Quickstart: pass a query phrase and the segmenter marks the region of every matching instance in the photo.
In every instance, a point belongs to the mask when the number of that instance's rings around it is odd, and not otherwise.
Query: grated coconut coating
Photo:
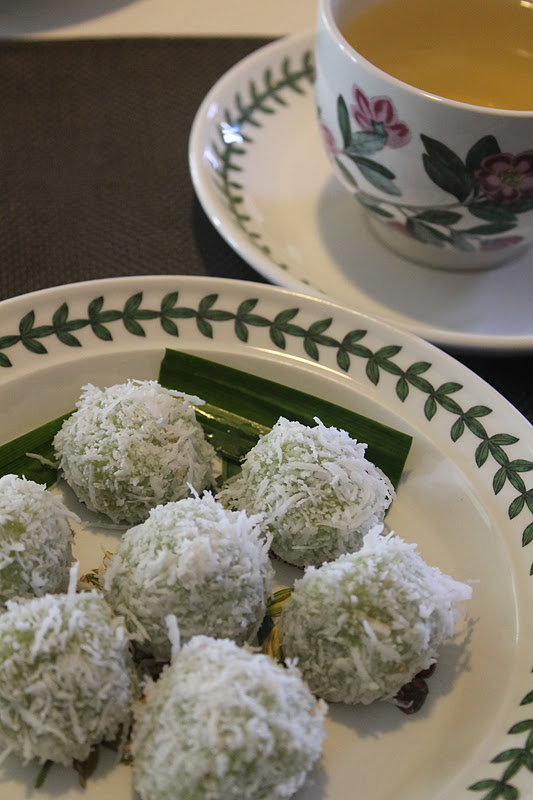
[[[315,761],[320,757],[324,732],[325,704],[315,699],[304,683],[295,667],[284,668],[266,655],[256,654],[229,641],[199,636],[194,638],[175,655],[157,683],[149,682],[146,686],[146,702],[137,704],[131,746],[133,757],[133,784],[143,800],[280,800],[291,797],[302,784]]]
[[[116,523],[136,524],[146,519],[150,509],[161,503],[178,500],[189,494],[188,483],[198,492],[211,484],[214,449],[206,440],[191,403],[201,403],[200,399],[161,387],[156,381],[128,381],[102,390],[90,384],[83,387],[76,411],[66,420],[54,439],[55,453],[66,482],[90,509],[107,515]]]
[[[201,497],[188,498],[154,508],[145,522],[127,531],[122,538],[117,554],[112,556],[101,581],[109,603],[119,613],[124,613],[132,631],[141,628],[149,638],[138,646],[159,660],[169,661],[170,647],[165,618],[169,613],[177,616],[181,637],[185,640],[196,634],[232,639],[241,644],[254,637],[264,616],[273,573],[268,554],[268,543],[261,534],[258,516],[248,517],[246,512],[228,511],[207,492]]]
[[[0,616],[0,748],[26,761],[35,757],[42,762],[49,760],[69,766],[73,759],[85,760],[94,746],[103,740],[115,740],[124,726],[128,729],[135,686],[128,648],[128,637],[122,620],[113,616],[101,593],[94,591],[77,594],[69,588],[68,594],[48,595],[21,602],[9,601],[7,611]]]
[[[316,427],[310,427],[281,417],[275,425],[248,453],[242,465],[242,470],[216,497],[231,507],[264,514],[263,526],[272,536],[272,551],[282,559],[297,566],[318,565],[341,554],[359,549],[364,534],[381,522],[394,496],[393,486],[381,470],[365,458],[366,445],[351,438],[346,431],[325,426],[315,417]]]
[[[376,530],[367,536],[361,551],[343,556],[318,568],[310,567],[295,585],[290,599],[284,604],[279,624],[280,640],[284,656],[298,661],[302,675],[314,693],[330,702],[365,703],[390,698],[420,671],[427,668],[437,659],[439,645],[454,634],[456,622],[461,615],[456,604],[471,598],[471,587],[457,581],[425,563],[414,547],[392,534],[383,537]]]
[[[40,596],[48,592],[66,592],[69,580],[69,572],[72,561],[72,542],[73,536],[68,519],[77,519],[76,515],[69,511],[58,497],[47,491],[46,486],[11,474],[0,477],[0,604],[14,597],[29,597]]]

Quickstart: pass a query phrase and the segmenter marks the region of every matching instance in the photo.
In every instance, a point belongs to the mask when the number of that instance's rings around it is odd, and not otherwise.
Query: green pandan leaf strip
[[[206,403],[195,407],[196,415],[207,437],[215,447],[218,453],[224,460],[239,463],[246,454],[255,444],[259,437],[268,433],[270,427],[262,425],[225,409],[215,406],[210,403]]]
[[[167,349],[160,368],[159,380],[162,385],[199,396],[206,402],[199,418],[204,427],[211,426],[212,442],[217,447],[217,438],[229,448],[229,441],[234,434],[238,442],[230,457],[235,458],[240,447],[246,447],[263,432],[273,426],[280,416],[314,426],[314,418],[318,416],[324,424],[342,428],[355,438],[368,444],[367,456],[387,474],[394,485],[398,485],[412,441],[411,436],[331,402],[252,374],[179,351]]]
[[[5,444],[0,447],[0,475],[11,474],[17,474],[35,482],[49,486],[53,485],[57,479],[57,472],[55,468],[44,463],[41,459],[53,462],[55,458],[52,442],[55,435],[69,414],[66,414]],[[37,454],[38,458],[32,457]]]

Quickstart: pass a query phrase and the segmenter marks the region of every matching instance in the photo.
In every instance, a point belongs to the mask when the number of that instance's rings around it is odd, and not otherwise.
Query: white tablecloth
[[[246,35],[275,36],[312,28],[315,24],[316,0],[0,0],[0,37],[63,38],[83,37],[156,35]]]

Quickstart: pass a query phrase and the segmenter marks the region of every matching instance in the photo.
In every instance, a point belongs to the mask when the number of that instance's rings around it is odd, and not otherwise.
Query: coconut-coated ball
[[[36,758],[43,762],[49,760],[67,765],[74,759],[84,761],[95,745],[105,740],[115,740],[121,732],[128,730],[136,685],[129,649],[129,639],[122,620],[113,615],[101,593],[94,591],[77,594],[70,590],[66,594],[50,594],[24,601],[9,601],[5,612],[0,615],[0,742],[2,747],[25,761]]]
[[[161,503],[177,500],[190,494],[190,487],[199,492],[211,484],[214,449],[207,441],[202,428],[196,418],[193,401],[201,404],[201,400],[164,388],[155,381],[128,380],[124,383],[101,389],[89,384],[84,387],[75,412],[67,418],[54,439],[55,454],[65,480],[77,495],[91,510],[105,514],[117,523],[137,524],[146,518],[150,509]]]
[[[134,787],[144,800],[283,800],[290,797],[303,784],[310,769],[320,756],[324,734],[325,704],[315,699],[293,665],[286,669],[268,656],[254,653],[227,640],[197,636],[181,649],[156,683],[148,682],[144,703],[138,704],[132,738]]]
[[[298,566],[318,565],[339,555],[359,549],[364,534],[382,520],[394,496],[393,486],[384,473],[365,457],[366,444],[358,442],[343,430],[323,425],[318,418],[313,428],[281,417],[271,430],[247,453],[241,471],[217,496],[232,508],[245,509],[251,514],[263,513],[263,528],[272,535],[272,551],[283,560]]]
[[[61,592],[67,589],[72,558],[72,544],[73,536],[69,521],[78,517],[68,510],[59,497],[47,490],[46,486],[13,474],[8,474],[0,478],[0,604],[11,598],[40,596],[48,592]]]
[[[471,587],[426,564],[414,547],[393,534],[384,536],[375,531],[367,536],[361,550],[343,556],[318,568],[310,567],[295,585],[290,599],[284,604],[279,624],[279,634],[284,657],[297,660],[303,676],[313,692],[327,701],[364,704],[391,697],[418,673],[436,661],[440,644],[454,633],[456,621],[462,615],[457,604],[472,597]]]
[[[101,580],[108,601],[119,614],[127,608],[126,617],[133,633],[141,631],[145,638],[139,642],[140,648],[159,660],[166,661],[170,656],[170,646],[165,619],[168,614],[174,614],[178,621],[182,642],[197,634],[231,639],[241,644],[254,638],[264,616],[267,600],[271,592],[272,569],[269,558],[268,547],[259,527],[259,517],[250,517],[243,511],[228,511],[207,492],[201,497],[193,497],[155,507],[145,522],[128,530],[123,536],[116,554],[111,557]]]

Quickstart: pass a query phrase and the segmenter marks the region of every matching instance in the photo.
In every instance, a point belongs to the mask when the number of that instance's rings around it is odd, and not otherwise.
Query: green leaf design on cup
[[[487,157],[499,153],[500,149],[496,139],[493,135],[490,134],[483,137],[474,144],[470,149],[465,160],[465,166],[473,175],[480,166],[481,162]]]
[[[427,152],[422,156],[424,168],[431,180],[443,190],[455,196],[459,202],[464,203],[473,190],[474,182],[471,174],[458,156],[444,144],[421,133],[421,138]]]

